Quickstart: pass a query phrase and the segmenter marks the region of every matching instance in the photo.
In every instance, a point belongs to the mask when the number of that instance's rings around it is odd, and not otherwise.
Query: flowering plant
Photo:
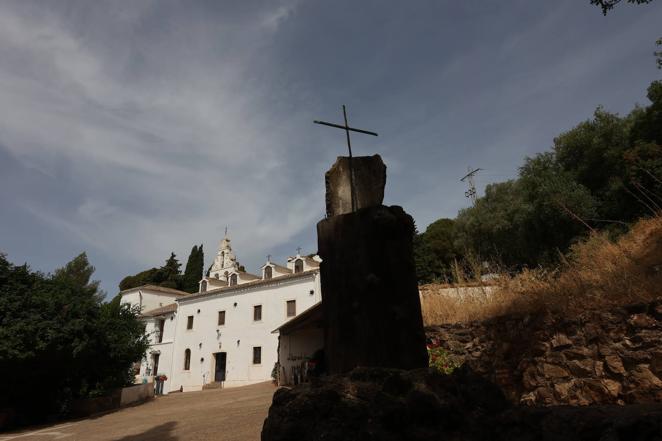
[[[432,342],[427,345],[427,347],[429,358],[429,366],[439,372],[449,374],[461,365],[459,361],[440,346],[438,342]]]
[[[155,379],[158,381],[165,381],[169,378],[164,374],[160,374],[155,377]]]

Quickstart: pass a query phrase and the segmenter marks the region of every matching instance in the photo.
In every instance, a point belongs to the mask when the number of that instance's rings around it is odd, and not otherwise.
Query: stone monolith
[[[356,209],[381,205],[383,201],[386,176],[386,167],[379,155],[374,155],[369,157],[355,157],[351,158],[352,165],[356,204]],[[326,205],[327,217],[348,213],[352,212],[351,200],[350,157],[338,157],[336,162],[325,175],[326,191]]]
[[[330,216],[318,223],[318,252],[321,258],[321,278],[325,327],[325,352],[329,373],[343,373],[360,366],[412,369],[427,366],[428,362],[412,248],[414,221],[400,206],[387,207],[381,204],[383,198],[385,181],[385,167],[379,155],[370,157],[353,158],[354,175],[360,178],[355,181],[357,192],[364,202],[357,211],[345,213],[333,207],[348,207],[350,195],[336,187],[335,182],[346,182],[341,178],[350,170],[337,166],[345,163],[346,158],[340,158],[327,174],[327,201],[334,201]]]

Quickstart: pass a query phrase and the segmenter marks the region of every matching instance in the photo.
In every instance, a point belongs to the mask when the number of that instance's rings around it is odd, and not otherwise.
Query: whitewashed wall
[[[148,382],[152,382],[155,374],[164,374],[169,378],[164,384],[163,393],[167,393],[172,390],[170,386],[172,385],[172,364],[173,348],[177,324],[176,314],[172,313],[162,317],[156,317],[142,320],[146,323],[146,332],[149,336],[150,346],[141,364],[140,379],[145,378]],[[160,319],[165,319],[162,342],[158,344],[158,323]],[[159,360],[158,372],[154,372],[153,357],[154,352],[160,354]]]
[[[277,359],[278,335],[271,332],[291,318],[286,317],[286,300],[296,300],[296,313],[300,313],[321,300],[319,272],[311,272],[295,278],[273,279],[261,285],[238,286],[229,292],[207,293],[201,296],[185,297],[178,299],[175,340],[170,390],[177,389],[182,385],[184,391],[200,390],[203,385],[214,381],[215,365],[214,353],[223,352],[227,353],[225,387],[245,385],[270,380],[272,370]],[[258,365],[252,365],[253,347],[262,347],[262,362]],[[253,305],[262,305],[262,321],[253,322]],[[185,351],[188,347],[191,351],[190,370],[184,370]],[[218,311],[226,310],[225,325],[218,326]],[[194,316],[193,330],[186,330],[188,316]]]
[[[178,295],[171,293],[166,293],[158,291],[153,291],[143,288],[136,288],[135,290],[129,291],[122,294],[121,299],[121,304],[128,303],[137,306],[141,306],[141,312],[144,312],[174,303]]]

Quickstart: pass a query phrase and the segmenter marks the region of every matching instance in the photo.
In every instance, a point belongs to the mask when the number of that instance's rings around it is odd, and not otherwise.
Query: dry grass
[[[662,216],[639,221],[629,233],[612,242],[603,234],[594,234],[587,240],[574,246],[556,271],[530,270],[513,277],[503,277],[496,282],[498,286],[493,291],[480,287],[469,290],[463,295],[457,295],[447,288],[427,286],[420,288],[424,321],[425,325],[481,320],[507,314],[524,314],[544,310],[559,312],[573,316],[587,309],[606,308],[621,305],[649,301],[662,297]]]

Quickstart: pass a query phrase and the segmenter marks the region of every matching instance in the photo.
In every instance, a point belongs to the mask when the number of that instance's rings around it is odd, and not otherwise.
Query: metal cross
[[[356,210],[356,200],[354,184],[354,172],[352,164],[352,155],[350,135],[349,132],[351,131],[375,136],[379,136],[377,133],[365,130],[349,127],[346,111],[346,106],[342,105],[344,120],[344,125],[341,125],[315,120],[314,123],[328,126],[345,130],[349,155],[350,183],[351,202],[352,212]]]
[[[297,254],[300,255],[301,249],[301,247],[297,247],[296,250],[297,248]]]
[[[271,255],[269,255],[271,254],[267,255],[267,262],[270,263],[271,259]]]

